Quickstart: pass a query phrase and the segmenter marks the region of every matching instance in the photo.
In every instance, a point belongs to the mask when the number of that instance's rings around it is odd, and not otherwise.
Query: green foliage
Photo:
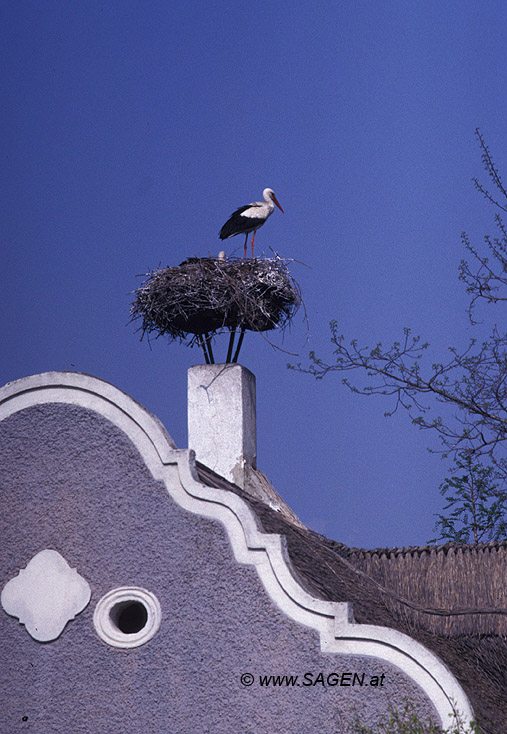
[[[434,528],[439,533],[439,537],[430,541],[448,540],[460,543],[477,543],[507,539],[507,490],[499,487],[499,477],[493,466],[486,466],[475,460],[471,454],[463,452],[458,455],[455,466],[451,470],[452,476],[444,480],[439,489],[447,503],[444,508],[445,515],[439,514]]]
[[[354,721],[348,728],[347,734],[481,734],[478,725],[472,721],[468,726],[458,714],[449,728],[445,729],[428,720],[423,721],[418,714],[414,705],[411,701],[405,698],[401,709],[397,709],[390,703],[386,714],[382,715],[376,725],[372,727],[361,723],[361,717],[356,714]]]

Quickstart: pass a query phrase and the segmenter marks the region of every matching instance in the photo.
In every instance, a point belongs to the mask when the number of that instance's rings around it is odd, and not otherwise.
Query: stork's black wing
[[[241,233],[246,234],[258,228],[263,222],[256,218],[240,216],[247,210],[262,205],[258,204],[250,204],[238,208],[230,217],[221,229],[219,235],[220,239],[226,239]]]

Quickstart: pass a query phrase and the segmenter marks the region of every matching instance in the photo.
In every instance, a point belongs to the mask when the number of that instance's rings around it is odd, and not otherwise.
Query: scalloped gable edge
[[[209,487],[199,481],[195,465],[194,452],[177,448],[161,422],[127,394],[105,381],[87,374],[72,372],[47,372],[8,383],[0,390],[0,421],[26,408],[49,403],[62,403],[76,405],[97,412],[123,431],[136,447],[154,478],[163,482],[174,501],[190,512],[221,522],[228,534],[237,563],[254,565],[266,591],[275,604],[290,618],[319,632],[321,651],[328,653],[371,656],[395,665],[421,687],[436,709],[444,729],[458,714],[467,722],[473,719],[472,707],[464,691],[451,671],[434,653],[407,635],[391,628],[355,623],[351,602],[330,602],[314,597],[302,588],[292,567],[283,536],[261,531],[253,510],[241,497],[227,490]],[[175,470],[180,479],[175,481]]]

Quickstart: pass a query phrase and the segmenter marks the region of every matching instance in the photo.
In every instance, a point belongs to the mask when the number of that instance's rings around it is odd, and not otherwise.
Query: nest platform
[[[157,269],[147,274],[146,279],[135,292],[135,299],[131,308],[131,320],[140,320],[141,339],[146,335],[166,336],[171,340],[189,340],[188,344],[210,342],[211,338],[224,331],[234,332],[239,329],[244,335],[245,330],[262,332],[285,327],[295,314],[301,302],[300,289],[288,270],[287,261],[278,257],[248,260],[236,259],[197,258],[193,257],[176,266]]]

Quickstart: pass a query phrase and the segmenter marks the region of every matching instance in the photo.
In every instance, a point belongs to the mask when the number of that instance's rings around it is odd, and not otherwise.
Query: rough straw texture
[[[403,612],[409,622],[417,628],[423,628],[435,633],[454,637],[466,634],[481,635],[501,635],[507,638],[507,541],[482,544],[478,546],[453,544],[406,549],[350,550],[349,559],[376,581],[395,592],[395,596],[386,598],[386,604],[397,614]],[[435,612],[449,610],[476,610],[477,613],[449,614]],[[412,607],[402,602],[400,598],[412,602]]]
[[[135,292],[135,299],[131,308],[131,320],[141,320],[142,337],[146,334],[167,335],[171,341],[178,339],[183,340],[189,335],[213,334],[225,329],[241,328],[259,332],[284,327],[292,318],[301,302],[299,287],[292,277],[287,267],[287,261],[278,257],[252,260],[201,258],[190,258],[177,266],[158,269],[147,274],[147,278]]]

